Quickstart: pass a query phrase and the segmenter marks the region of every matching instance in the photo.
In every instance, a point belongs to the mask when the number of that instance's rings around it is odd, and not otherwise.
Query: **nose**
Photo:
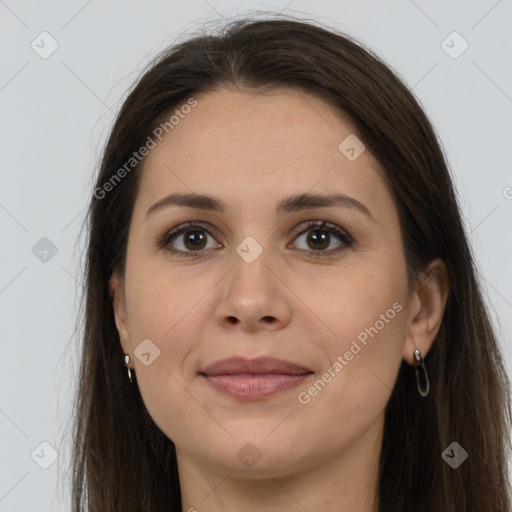
[[[235,328],[243,331],[274,330],[283,328],[290,322],[292,310],[292,294],[286,285],[284,277],[275,264],[271,265],[264,251],[255,261],[248,263],[235,252],[233,258],[233,267],[226,277],[221,286],[215,312],[216,320],[222,327],[231,329]]]

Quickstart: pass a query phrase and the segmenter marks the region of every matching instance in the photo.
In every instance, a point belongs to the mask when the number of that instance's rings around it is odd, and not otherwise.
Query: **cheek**
[[[311,414],[326,414],[351,424],[361,422],[360,427],[381,414],[391,393],[401,364],[406,316],[406,284],[405,269],[402,273],[390,266],[373,264],[361,266],[357,272],[352,266],[339,270],[327,287],[317,288],[315,292],[311,286],[307,287],[308,306],[322,322],[319,330],[322,334],[316,338],[316,345],[324,355],[324,366],[318,380],[312,387],[298,390],[305,393],[298,401],[310,408]],[[298,292],[306,294],[306,284],[303,292]]]
[[[191,319],[191,315],[195,317],[204,305],[204,295],[213,284],[208,284],[207,276],[203,276],[195,282],[193,276],[187,276],[179,270],[159,267],[151,268],[148,261],[131,269],[132,280],[126,283],[130,328],[134,345],[145,338],[152,338],[163,350],[172,348],[178,350],[185,343],[179,343],[190,338],[190,328],[196,325]]]
[[[363,351],[375,353],[377,358],[382,356],[384,351],[400,346],[404,327],[407,286],[405,267],[398,262],[394,265],[390,263],[391,256],[380,256],[340,266],[327,273],[315,277],[301,278],[294,281],[294,293],[299,297],[297,315],[304,315],[307,320],[319,334],[318,343],[329,353],[331,360],[349,349],[353,340],[359,341],[361,346],[372,349]],[[371,339],[376,342],[370,345]]]
[[[127,288],[128,307],[131,336],[134,353],[134,360],[137,383],[144,403],[151,417],[168,438],[172,439],[185,437],[205,421],[190,395],[183,371],[183,363],[199,338],[197,331],[199,324],[190,321],[190,315],[197,315],[201,308],[197,294],[178,286],[166,283],[161,275],[158,279],[142,272]],[[146,346],[143,353],[150,353],[150,364],[138,356],[142,351],[137,348]],[[187,417],[186,427],[182,420]]]
[[[171,439],[191,434],[192,426],[203,425],[210,419],[193,398],[194,390],[188,388],[191,384],[190,365],[186,365],[189,355],[195,353],[204,335],[205,323],[212,315],[211,310],[212,306],[208,294],[218,280],[218,276],[200,274],[194,277],[178,270],[153,266],[142,260],[138,266],[133,265],[127,274],[126,289],[129,320],[132,343],[135,354],[134,362],[138,386],[148,411],[161,430]],[[156,357],[147,367],[137,356],[137,347],[142,345],[143,340],[150,340],[155,346]],[[186,416],[187,422],[182,421]]]

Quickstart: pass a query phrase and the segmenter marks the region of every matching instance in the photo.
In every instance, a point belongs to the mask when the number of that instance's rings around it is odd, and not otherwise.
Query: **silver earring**
[[[126,368],[127,366],[127,371],[130,382],[131,383],[133,383],[130,367],[129,369],[127,365],[129,364],[130,360],[130,356],[127,354],[125,354],[124,357],[124,361]]]
[[[422,397],[426,397],[429,393],[430,389],[430,385],[428,375],[420,349],[415,349],[414,356],[418,364],[415,368],[418,392]],[[420,386],[419,368],[421,368],[424,374],[425,379],[426,383],[426,389],[422,389],[421,384]]]

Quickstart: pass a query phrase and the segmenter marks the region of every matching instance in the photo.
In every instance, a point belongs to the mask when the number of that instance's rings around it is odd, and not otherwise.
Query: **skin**
[[[349,161],[337,147],[354,130],[333,107],[315,96],[284,89],[260,96],[223,89],[195,96],[199,104],[166,135],[146,159],[130,226],[125,274],[114,273],[110,282],[116,322],[124,352],[129,355],[146,408],[159,427],[176,445],[184,511],[287,510],[372,512],[377,510],[378,472],[385,408],[403,360],[415,367],[414,350],[418,347],[426,357],[440,326],[448,292],[446,267],[440,260],[433,261],[413,294],[408,296],[406,269],[397,209],[378,171],[379,165],[367,148],[355,161]],[[315,371],[302,385],[263,400],[243,401],[216,392],[197,372],[209,363],[235,355],[250,357],[269,355],[296,362]],[[396,302],[403,307],[362,348],[308,404],[299,403],[298,394],[309,389],[365,329],[374,325]],[[274,208],[283,197],[304,193],[343,193],[365,204],[375,220],[350,207],[325,207],[277,215]],[[210,223],[201,231],[207,238],[197,258],[180,257],[154,244],[158,236],[190,220]],[[226,213],[171,206],[146,215],[149,207],[172,192],[210,194],[226,202]],[[314,240],[308,242],[307,221],[324,220],[341,227],[355,239],[354,246],[347,247],[333,234],[319,252]],[[235,250],[248,235],[254,238],[264,251],[254,262],[248,264]],[[133,353],[145,338],[159,348],[161,354],[147,367]],[[250,441],[262,457],[251,468],[243,464],[236,454]],[[173,247],[192,253],[196,246],[183,233],[173,240]],[[315,258],[319,253],[341,248],[339,252]]]

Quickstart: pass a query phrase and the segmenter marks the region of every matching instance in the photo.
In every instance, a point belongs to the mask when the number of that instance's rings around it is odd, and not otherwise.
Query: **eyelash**
[[[320,258],[327,257],[340,252],[345,249],[351,247],[355,241],[348,233],[336,225],[325,221],[309,221],[305,229],[298,233],[294,239],[308,232],[313,228],[316,228],[316,231],[324,231],[330,234],[334,234],[343,244],[341,247],[327,251],[316,251],[310,250],[305,252],[311,253],[311,257],[316,258]],[[200,257],[201,250],[197,251],[184,251],[170,247],[170,242],[180,235],[193,230],[196,228],[207,233],[213,237],[202,222],[188,222],[169,231],[158,237],[155,243],[157,248],[164,249],[180,257]]]

